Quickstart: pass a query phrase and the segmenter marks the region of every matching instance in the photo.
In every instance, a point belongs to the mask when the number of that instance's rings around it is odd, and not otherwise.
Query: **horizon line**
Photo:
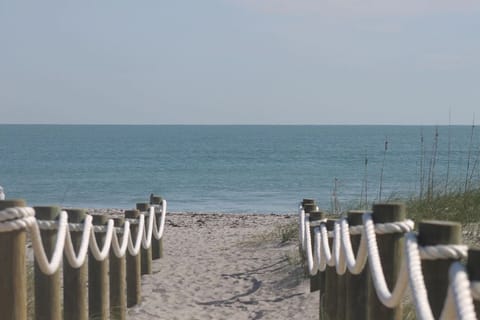
[[[409,124],[387,123],[358,123],[309,123],[34,123],[36,122],[28,123],[22,123],[0,123],[1,126],[12,125],[26,125],[24,126],[32,125],[43,126],[41,125],[50,126],[414,126],[418,127],[425,126],[472,126],[472,124],[459,123],[451,124],[453,123],[439,124]]]

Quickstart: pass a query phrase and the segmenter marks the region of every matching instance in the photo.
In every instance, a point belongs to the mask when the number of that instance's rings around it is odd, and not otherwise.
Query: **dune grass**
[[[408,216],[416,221],[427,220],[443,220],[459,222],[463,224],[476,223],[480,222],[480,187],[466,191],[453,191],[446,193],[439,193],[429,198],[412,198],[406,201]]]

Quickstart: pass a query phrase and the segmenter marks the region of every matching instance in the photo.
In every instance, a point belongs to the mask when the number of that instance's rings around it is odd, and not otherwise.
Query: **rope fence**
[[[480,249],[470,249],[461,243],[461,226],[457,223],[441,221],[423,221],[418,223],[416,232],[414,222],[406,218],[406,210],[404,204],[375,204],[372,212],[360,211],[351,211],[337,219],[326,219],[324,213],[318,210],[313,201],[305,199],[299,207],[299,233],[300,245],[306,261],[306,269],[310,276],[310,291],[320,291],[319,319],[404,319],[403,307],[409,298],[413,302],[416,319],[477,319],[480,303]]]
[[[101,319],[126,319],[126,307],[131,307],[139,303],[141,298],[141,274],[152,274],[152,259],[160,259],[163,255],[163,242],[167,205],[167,201],[157,196],[152,195],[149,203],[139,203],[136,210],[126,210],[124,215],[88,215],[84,209],[70,209],[62,210],[58,207],[27,207],[24,200],[0,200],[0,310],[2,319],[27,319],[27,286],[26,247],[28,234],[34,254],[34,271],[35,319],[74,319],[85,320],[90,318]],[[63,286],[63,303],[61,297]]]

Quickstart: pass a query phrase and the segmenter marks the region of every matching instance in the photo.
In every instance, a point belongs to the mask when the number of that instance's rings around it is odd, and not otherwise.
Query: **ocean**
[[[148,201],[150,193],[161,195],[169,201],[169,211],[182,212],[271,213],[295,213],[301,198],[315,198],[322,209],[331,211],[333,194],[342,208],[353,207],[365,200],[369,203],[411,196],[419,193],[433,175],[433,185],[441,191],[447,178],[451,186],[460,187],[464,184],[468,168],[475,171],[471,180],[479,182],[479,140],[476,130],[471,144],[472,126],[333,126],[179,125],[0,125],[0,184],[4,187],[7,198],[24,198],[28,205],[56,205],[81,208],[134,208],[136,203]]]

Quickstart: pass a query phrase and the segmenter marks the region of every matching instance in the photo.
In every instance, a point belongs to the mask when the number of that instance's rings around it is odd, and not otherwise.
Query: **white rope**
[[[36,223],[39,229],[42,230],[58,230],[59,226],[59,221],[47,220],[36,220]]]
[[[318,272],[319,271],[325,271],[326,267],[326,259],[322,252],[321,228],[323,224],[322,224],[318,227],[314,228],[314,252],[317,263]]]
[[[414,225],[413,221],[409,219],[406,219],[408,220],[386,223],[377,223],[374,225],[376,234],[383,234],[400,233],[404,233],[409,232],[413,229]],[[366,213],[367,215],[371,215],[371,213]]]
[[[72,268],[78,268],[82,266],[85,260],[87,252],[92,226],[92,216],[87,215],[84,222],[83,227],[83,231],[81,241],[79,248],[78,254],[75,252],[72,241],[71,236],[71,231],[67,232],[66,239],[65,254],[69,263]]]
[[[421,267],[421,258],[424,253],[426,259],[458,259],[466,256],[465,246],[459,245],[452,245],[451,250],[447,250],[449,246],[444,245],[419,247],[415,233],[410,232],[405,235],[406,242],[405,246],[408,269],[409,283],[414,299],[417,316],[423,320],[434,320],[433,314],[428,300],[428,296]],[[462,319],[477,319],[471,306],[471,293],[470,284],[462,265],[456,262],[452,264],[449,271],[450,281],[450,287],[448,291],[441,318],[445,320],[455,318]]]
[[[83,231],[85,227],[84,223],[68,223],[69,231],[79,232]],[[92,226],[91,228],[93,228],[93,223]]]
[[[68,216],[65,211],[61,211],[59,218],[58,224],[53,224],[58,226],[58,229],[55,247],[53,251],[51,260],[48,261],[43,244],[41,237],[40,230],[38,223],[43,220],[36,220],[36,222],[31,225],[29,229],[31,233],[32,241],[32,246],[34,250],[35,258],[40,269],[44,274],[49,275],[53,274],[58,270],[61,263],[64,249],[67,230],[67,226]]]
[[[307,263],[309,274],[313,276],[317,274],[318,268],[317,259],[313,257],[312,251],[312,247],[310,229],[310,223],[307,216],[307,218],[305,218],[305,247],[307,259]]]
[[[112,246],[114,253],[117,258],[121,258],[125,255],[128,245],[131,234],[130,231],[130,222],[126,221],[124,224],[123,232],[122,243],[120,246],[119,243],[117,232],[113,234],[112,242]]]
[[[348,226],[349,234],[352,235],[362,235],[364,233],[364,229],[363,225],[359,225],[355,226]]]
[[[326,265],[332,267],[336,265],[335,257],[330,247],[328,239],[329,238],[327,229],[325,224],[321,224],[320,227],[321,240],[322,252],[322,258],[324,258]]]
[[[114,223],[113,219],[109,219],[107,223],[106,232],[102,250],[99,249],[95,234],[92,230],[90,237],[90,249],[92,253],[92,254],[97,261],[103,261],[107,257],[109,256],[110,248],[111,246],[114,228]],[[104,230],[104,228],[101,229]]]
[[[342,239],[341,235],[340,224],[338,220],[337,220],[334,225],[333,249],[333,252],[335,260],[336,271],[338,275],[343,275],[346,271],[346,267],[344,251],[342,248]]]
[[[32,207],[13,207],[11,208],[7,208],[0,211],[0,222],[8,222],[11,220],[19,220],[36,215]]]
[[[28,207],[22,207],[8,208],[0,211],[0,232],[7,232],[24,229],[31,233],[32,245],[35,258],[41,271],[48,276],[54,273],[59,269],[64,253],[69,264],[74,268],[78,268],[84,264],[89,248],[95,259],[100,261],[107,258],[111,249],[118,258],[123,257],[128,249],[131,255],[138,255],[141,247],[147,248],[151,247],[152,236],[158,240],[163,237],[165,225],[167,202],[162,199],[160,223],[157,228],[155,210],[158,206],[151,206],[147,229],[145,229],[145,217],[142,213],[139,218],[132,221],[126,220],[123,228],[115,228],[113,219],[109,219],[106,226],[92,226],[92,215],[86,215],[84,223],[68,223],[68,213],[61,210],[58,221],[36,220],[34,208]],[[45,253],[40,230],[57,230],[57,238],[50,261]],[[82,232],[80,243],[77,244],[78,252],[74,248],[71,232]],[[106,232],[101,250],[96,239],[95,232]],[[138,232],[134,240],[129,229],[132,223],[137,224]],[[123,233],[121,244],[118,238],[118,233]]]
[[[35,221],[35,212],[33,208],[27,207],[16,207],[14,208],[8,208],[0,211],[0,232],[9,232],[11,231],[25,229]]]
[[[344,253],[346,262],[348,269],[351,273],[356,275],[361,273],[366,263],[368,250],[367,249],[367,243],[365,233],[363,232],[364,228],[361,226],[349,227],[347,219],[343,218],[340,222],[342,242],[342,249]],[[353,235],[353,233],[349,231],[356,227],[362,227],[355,230],[361,232],[361,237],[359,246],[356,257],[354,255],[350,235]]]
[[[407,286],[407,273],[403,262],[396,283],[392,292],[388,288],[383,271],[379,254],[375,231],[375,228],[372,217],[370,213],[365,213],[363,216],[363,220],[367,242],[368,253],[369,259],[370,273],[372,276],[372,280],[379,300],[386,306],[392,308],[398,305],[401,301],[404,292]],[[389,230],[398,230],[394,226]],[[391,232],[386,229],[384,231]]]
[[[433,246],[423,246],[419,247],[420,256],[424,260],[433,260],[450,258],[453,259],[457,259],[466,258],[468,253],[468,246],[464,245],[435,245]]]
[[[313,251],[308,216],[303,218],[303,224],[300,220],[300,228],[304,230],[300,235],[300,242],[306,252],[307,262],[309,273],[313,275],[320,271],[324,271],[327,265],[336,267],[337,274],[342,274],[348,269],[353,275],[362,272],[368,258],[372,278],[378,298],[384,305],[391,308],[396,307],[400,302],[409,283],[413,295],[418,318],[424,320],[434,320],[429,303],[421,267],[421,259],[456,259],[465,258],[467,254],[467,246],[461,245],[441,245],[418,247],[415,233],[411,232],[414,223],[410,220],[392,223],[374,224],[370,213],[364,213],[363,218],[364,226],[349,227],[347,220],[343,218],[335,223],[333,232],[328,232],[324,223],[313,229]],[[450,285],[441,316],[441,320],[454,319],[468,320],[476,318],[473,305],[472,295],[475,299],[480,299],[480,282],[470,283],[463,266],[459,263],[453,263],[450,269]],[[390,292],[384,276],[378,249],[376,234],[387,234],[390,233],[405,233],[405,247],[406,257],[403,261],[393,291]],[[356,256],[354,255],[350,237],[354,234],[361,234],[360,244]],[[331,251],[328,237],[333,237]],[[302,217],[301,210],[298,217]]]
[[[153,232],[153,226],[155,222],[155,214],[153,213],[154,208],[151,208],[149,213],[147,214],[149,219],[148,218],[148,223],[147,227],[143,229],[142,235],[143,233],[142,242],[142,247],[145,249],[149,249],[151,245],[152,236]]]
[[[161,210],[160,224],[157,230],[156,223],[155,222],[153,230],[153,235],[156,240],[160,240],[163,236],[165,224],[167,207],[167,202],[166,200],[162,200]]]
[[[300,245],[302,250],[305,249],[305,245],[304,247],[305,241],[305,211],[304,211],[302,206],[300,204],[299,209],[299,227],[300,225],[299,237]]]
[[[133,243],[132,237],[132,233],[130,233],[130,235],[128,243],[128,249],[129,253],[133,256],[135,256],[139,254],[142,243],[142,241],[144,230],[143,232],[145,225],[145,218],[143,214],[140,214],[140,216],[138,222],[138,229],[135,241],[135,243]]]
[[[449,269],[449,273],[450,285],[448,291],[446,300],[442,311],[441,318],[443,320],[453,319],[453,318],[465,320],[473,320],[477,319],[470,288],[470,282],[466,271],[463,265],[458,262],[453,262]]]
[[[428,298],[427,290],[425,286],[424,279],[421,267],[421,259],[416,236],[414,232],[405,233],[405,253],[408,271],[408,280],[411,289],[416,310],[416,315],[422,320],[434,320],[433,314],[431,310]]]

